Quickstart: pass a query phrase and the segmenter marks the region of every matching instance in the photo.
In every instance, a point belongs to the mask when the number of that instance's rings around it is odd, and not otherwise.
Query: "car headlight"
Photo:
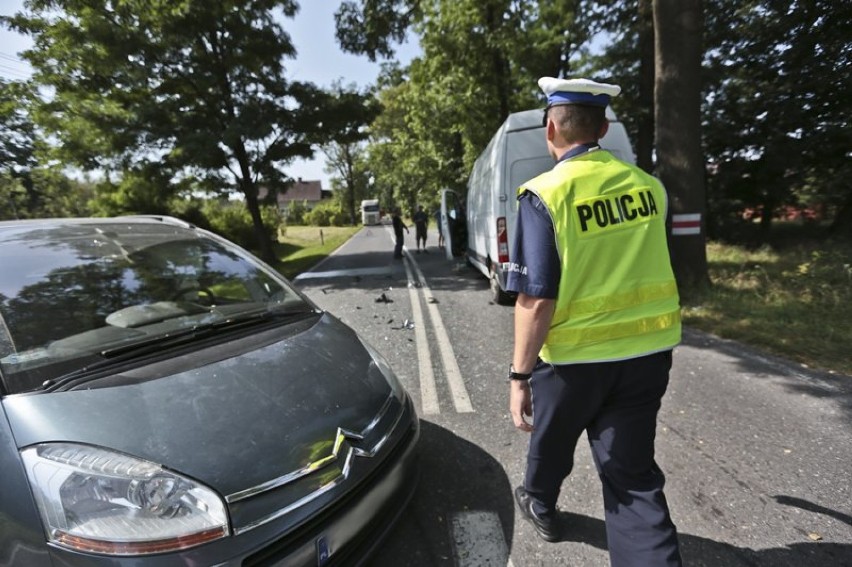
[[[185,549],[227,536],[229,528],[224,502],[210,489],[151,462],[95,447],[70,443],[46,443],[26,448],[20,452],[49,541],[79,551],[116,555],[140,555]]]

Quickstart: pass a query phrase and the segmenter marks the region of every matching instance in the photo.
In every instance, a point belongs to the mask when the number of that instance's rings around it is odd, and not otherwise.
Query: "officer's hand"
[[[524,417],[532,417],[531,395],[529,382],[521,380],[511,380],[510,391],[510,411],[515,427],[526,432],[531,432],[533,428]]]

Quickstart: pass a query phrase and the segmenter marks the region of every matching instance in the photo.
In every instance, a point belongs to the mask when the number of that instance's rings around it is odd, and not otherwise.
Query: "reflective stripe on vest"
[[[573,317],[622,309],[631,306],[667,298],[677,294],[677,287],[675,281],[670,282],[650,284],[637,289],[625,292],[593,297],[572,302],[569,306],[554,313],[553,320],[561,320]]]
[[[568,346],[576,346],[596,343],[657,332],[671,328],[680,322],[680,309],[660,315],[647,317],[636,320],[597,326],[579,328],[555,329],[548,334],[548,341]]]

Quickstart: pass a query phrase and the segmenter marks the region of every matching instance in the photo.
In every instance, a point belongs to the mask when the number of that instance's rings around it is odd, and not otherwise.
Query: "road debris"
[[[401,326],[393,327],[392,328],[392,329],[397,330],[410,330],[415,328],[415,323],[409,319],[405,319]]]

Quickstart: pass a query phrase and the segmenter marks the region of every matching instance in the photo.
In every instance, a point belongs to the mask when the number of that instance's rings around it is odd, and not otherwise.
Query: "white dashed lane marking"
[[[419,376],[421,399],[421,410],[424,415],[439,414],[440,410],[435,379],[433,370],[429,345],[426,333],[425,321],[416,287],[409,287],[409,292],[413,318],[416,323],[414,328],[419,367]],[[414,280],[407,261],[405,267],[409,282]]]
[[[436,304],[432,302],[433,296],[419,267],[409,254],[406,254],[406,262],[411,262],[417,274],[422,293],[426,303],[435,334],[442,360],[446,377],[449,385],[455,410],[459,413],[469,413],[474,411],[453,350],[447,332]]]

